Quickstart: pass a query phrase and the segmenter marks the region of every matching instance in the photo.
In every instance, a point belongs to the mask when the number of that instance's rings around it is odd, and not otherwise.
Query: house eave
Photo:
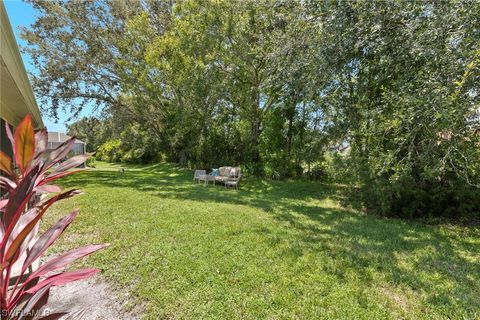
[[[44,126],[38,106],[17,44],[13,30],[10,24],[6,10],[3,1],[1,1],[0,8],[0,25],[1,29],[0,48],[0,69],[1,75],[0,104],[1,116],[14,126],[18,124],[25,115],[31,114],[36,128],[43,128]]]

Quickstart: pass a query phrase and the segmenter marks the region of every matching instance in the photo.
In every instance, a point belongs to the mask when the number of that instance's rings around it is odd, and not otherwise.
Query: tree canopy
[[[324,1],[263,0],[227,1],[216,0],[152,1],[31,1],[40,14],[33,25],[22,31],[28,45],[26,49],[38,70],[32,82],[45,111],[55,116],[62,107],[74,115],[87,105],[94,104],[104,112],[101,119],[83,119],[68,129],[86,137],[95,148],[103,146],[104,154],[115,160],[147,162],[165,160],[195,167],[212,167],[241,164],[251,174],[273,178],[297,177],[307,174],[325,178],[337,178],[341,169],[344,179],[357,192],[364,209],[374,212],[412,217],[441,214],[450,215],[479,212],[480,165],[479,83],[480,73],[480,3],[476,1]]]

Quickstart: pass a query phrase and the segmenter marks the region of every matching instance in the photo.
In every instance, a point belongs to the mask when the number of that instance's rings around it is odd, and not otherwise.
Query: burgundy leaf
[[[5,230],[6,231],[2,223],[0,223],[0,238],[4,239],[3,238],[5,234]],[[1,211],[0,213],[1,215]]]
[[[49,199],[42,204],[38,214],[35,218],[35,222],[33,221],[29,223],[25,230],[21,230],[21,237],[17,239],[15,239],[15,243],[12,242],[3,261],[11,259],[16,251],[23,241],[28,235],[29,231],[30,231],[34,228],[36,223],[43,215],[47,209],[57,201],[70,197],[76,194],[78,194],[78,190],[73,189],[68,191],[61,194],[55,196]],[[0,248],[4,249],[6,245],[9,238],[13,231],[21,213],[21,212],[11,220],[16,222],[10,224],[7,229],[4,235]]]
[[[37,291],[31,293],[35,293],[28,301],[28,302],[22,310],[19,320],[33,319],[35,311],[41,308],[48,302],[49,292],[51,285],[46,285],[48,286],[44,286]]]
[[[66,171],[53,174],[51,174],[38,184],[39,185],[43,185],[47,183],[49,183],[55,180],[65,176],[80,172],[85,171],[85,169],[80,169],[78,170],[70,171]]]
[[[32,298],[33,294],[28,294],[24,292],[26,291],[38,284],[38,283],[40,279],[39,277],[31,279],[27,282],[21,284],[21,290],[17,290],[15,294],[10,297],[9,305],[12,306],[16,306],[17,309],[19,307],[17,306],[25,305],[28,301],[31,297]]]
[[[26,291],[26,293],[33,293],[37,291],[46,286],[60,286],[71,282],[80,280],[88,278],[94,275],[100,271],[99,269],[83,269],[70,272],[65,272],[53,275],[47,278],[40,282],[35,286]]]
[[[7,244],[11,244],[12,238],[18,236],[24,226],[21,224],[29,222],[25,219],[34,219],[37,214],[39,210],[36,206],[35,208],[30,209],[27,213],[23,214],[23,210],[17,212],[13,218],[11,223],[8,225],[7,229],[3,232],[2,239],[0,243],[0,247],[2,251],[6,249]],[[46,206],[45,210],[48,208]]]
[[[48,169],[68,155],[73,146],[75,141],[75,137],[72,137],[63,143],[53,151],[50,153],[45,166],[44,170]]]
[[[71,214],[61,219],[53,226],[44,233],[40,237],[35,243],[30,250],[29,254],[25,260],[21,272],[21,276],[29,266],[36,260],[52,245],[68,226],[76,217],[78,213],[78,210],[74,210]]]
[[[11,143],[13,151],[15,148],[15,144],[14,139],[10,126],[6,120],[4,118],[5,125],[5,129],[8,137]]]
[[[23,253],[19,250],[24,242],[31,234],[32,231],[38,223],[46,209],[39,212],[37,208],[33,208],[21,217],[16,225],[18,229],[16,231],[19,235],[15,235],[13,230],[10,234],[9,240],[10,244],[6,246],[6,253],[2,261],[9,261],[12,265],[18,257]],[[3,248],[3,241],[7,241],[6,234],[2,243]],[[25,222],[25,226],[21,225]],[[34,237],[32,235],[30,238]]]
[[[9,196],[8,202],[5,208],[3,219],[2,219],[5,227],[8,228],[11,223],[16,223],[20,214],[22,213],[26,205],[30,199],[33,194],[32,192],[34,185],[36,179],[35,178],[39,170],[39,166],[36,166],[32,169],[28,173],[11,192]]]
[[[38,157],[42,155],[46,151],[48,142],[48,136],[46,128],[42,129],[36,133],[35,134],[35,157]]]
[[[50,272],[66,266],[77,259],[81,258],[101,249],[105,248],[107,245],[102,244],[100,245],[91,245],[75,249],[61,255],[48,261],[30,275],[27,281],[32,278],[38,277]]]
[[[0,186],[8,191],[12,190],[12,189],[16,188],[17,184],[13,181],[4,176],[0,176]]]
[[[37,236],[39,232],[40,228],[40,221],[38,221],[34,226],[30,233],[26,237],[18,250],[18,254],[19,256],[13,261],[16,261],[26,253],[28,248],[32,245],[34,240]]]
[[[69,190],[51,197],[52,198],[49,198],[45,201],[40,204],[40,206],[44,206],[45,205],[50,204],[50,205],[57,201],[70,198],[76,195],[78,195],[82,193],[80,190],[76,189],[72,189],[70,190]]]
[[[35,188],[35,190],[39,193],[57,193],[61,192],[61,188],[59,186],[55,185],[42,185],[40,186]]]
[[[17,237],[18,235],[25,226],[35,218],[38,213],[39,208],[35,207],[33,207],[25,213],[21,215],[19,219],[12,229],[9,233],[9,237],[7,241],[7,246],[11,243],[13,238]],[[6,239],[2,239],[2,243],[4,240]]]
[[[77,167],[86,161],[91,155],[89,154],[81,154],[83,155],[78,155],[71,158],[61,164],[56,168],[55,167],[54,173],[58,173]]]

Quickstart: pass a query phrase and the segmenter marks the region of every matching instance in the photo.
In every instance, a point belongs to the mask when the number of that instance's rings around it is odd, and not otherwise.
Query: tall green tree
[[[454,215],[463,212],[478,212],[480,160],[479,121],[475,115],[479,109],[480,5],[477,1],[441,2],[399,1],[297,1],[290,0],[234,1],[201,0],[121,2],[103,1],[32,2],[41,14],[35,24],[23,33],[29,44],[27,49],[39,71],[34,78],[35,89],[53,116],[62,108],[71,109],[74,115],[86,104],[97,103],[107,115],[111,144],[122,152],[114,158],[127,161],[153,161],[160,158],[195,167],[214,167],[229,164],[240,164],[254,174],[281,178],[298,176],[324,166],[324,154],[339,145],[348,146],[349,153],[342,157],[349,182],[358,192],[364,209],[382,214],[413,217],[439,214]]]
[[[372,1],[366,2],[327,4],[311,3],[312,15],[320,18],[329,15],[323,25],[325,36],[319,46],[325,53],[321,57],[333,78],[325,88],[325,101],[333,107],[331,112],[338,127],[352,147],[352,172],[360,184],[365,205],[370,211],[413,217],[426,214],[471,212],[478,204],[479,134],[469,123],[471,116],[479,107],[477,54],[480,42],[478,30],[480,5],[476,2],[460,2],[453,6],[447,2],[394,2]]]
[[[58,116],[59,109],[66,111],[75,117],[87,105],[95,105],[100,108],[122,105],[119,99],[122,85],[127,82],[135,80],[134,75],[126,76],[118,62],[122,57],[119,46],[119,41],[123,37],[128,20],[142,12],[147,12],[156,26],[157,32],[162,32],[168,23],[169,2],[143,1],[92,1],[43,1],[31,0],[30,2],[39,15],[34,24],[22,30],[22,36],[28,44],[24,50],[31,58],[37,72],[32,73],[33,85],[43,111],[54,117]]]
[[[85,117],[75,122],[67,125],[67,135],[74,136],[86,143],[86,152],[95,152],[100,145],[105,142],[105,139],[102,139],[103,133],[102,131],[104,130],[102,121],[94,117]]]

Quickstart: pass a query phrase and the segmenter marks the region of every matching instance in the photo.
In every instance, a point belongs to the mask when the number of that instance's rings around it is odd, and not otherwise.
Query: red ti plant
[[[16,129],[14,135],[6,124],[7,134],[14,151],[15,162],[19,169],[13,169],[13,160],[0,150],[0,170],[3,174],[0,178],[0,186],[7,198],[0,201],[0,319],[34,319],[42,307],[47,303],[50,288],[89,277],[97,273],[99,269],[88,269],[66,272],[61,271],[74,261],[105,247],[105,245],[91,245],[66,252],[45,262],[35,270],[34,265],[77,216],[77,210],[64,217],[42,234],[38,234],[38,225],[48,208],[56,202],[79,194],[79,190],[69,190],[64,192],[56,185],[51,184],[54,180],[79,171],[75,169],[87,159],[89,155],[77,155],[61,163],[72,148],[75,140],[74,136],[47,155],[46,153],[48,136],[45,128],[35,133],[30,116],[26,116]],[[65,314],[52,314],[43,319],[57,319]]]

